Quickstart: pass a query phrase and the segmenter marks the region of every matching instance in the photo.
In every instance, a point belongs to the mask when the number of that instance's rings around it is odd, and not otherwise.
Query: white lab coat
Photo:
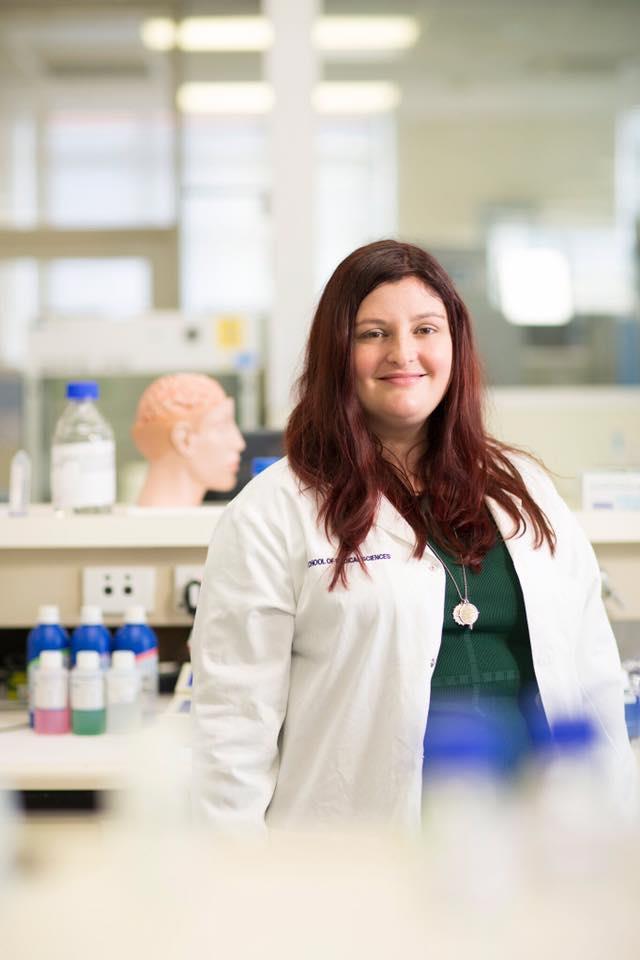
[[[318,526],[315,496],[303,492],[284,459],[254,478],[224,511],[211,541],[193,634],[194,813],[223,828],[267,823],[282,825],[377,821],[410,826],[419,824],[421,801],[422,744],[427,720],[431,679],[441,641],[446,572],[429,549],[421,559],[413,559],[414,531],[385,498],[381,502],[376,521],[362,547],[367,573],[355,562],[348,567],[349,588],[327,589],[336,549]],[[637,774],[625,727],[620,664],[616,644],[601,600],[599,570],[589,542],[546,475],[528,459],[517,464],[529,489],[558,534],[555,558],[545,546],[533,550],[530,524],[524,536],[508,539],[513,523],[493,500],[487,503],[510,551],[523,591],[537,682],[548,719],[587,709],[603,733],[619,794],[631,796]]]

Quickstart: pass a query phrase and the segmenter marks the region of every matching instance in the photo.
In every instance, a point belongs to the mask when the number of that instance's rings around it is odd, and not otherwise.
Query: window
[[[175,208],[172,169],[172,125],[168,116],[160,112],[138,112],[97,110],[92,112],[70,111],[54,111],[46,124],[45,192],[47,221],[56,226],[115,226],[165,224],[173,221]]]

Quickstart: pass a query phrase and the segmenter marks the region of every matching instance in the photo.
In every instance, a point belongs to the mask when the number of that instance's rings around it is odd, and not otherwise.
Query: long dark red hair
[[[501,443],[486,432],[483,420],[484,382],[469,315],[448,274],[432,256],[412,244],[383,240],[359,248],[342,261],[329,280],[320,299],[309,334],[303,371],[297,383],[297,402],[286,428],[285,444],[290,466],[305,487],[317,492],[320,522],[339,545],[330,589],[339,581],[347,586],[347,557],[356,555],[363,566],[360,548],[374,522],[380,497],[385,495],[411,526],[416,536],[415,556],[423,555],[428,539],[459,557],[475,570],[496,540],[496,529],[485,505],[485,497],[493,497],[514,521],[513,535],[524,532],[529,521],[535,532],[536,548],[546,541],[553,552],[556,536],[544,513],[533,500],[508,454],[521,451]],[[403,471],[383,456],[381,443],[368,427],[356,391],[353,352],[355,318],[362,300],[380,284],[397,282],[406,277],[416,277],[441,299],[446,309],[453,345],[452,375],[444,397],[425,423],[426,449],[416,468],[427,496],[418,498]]]

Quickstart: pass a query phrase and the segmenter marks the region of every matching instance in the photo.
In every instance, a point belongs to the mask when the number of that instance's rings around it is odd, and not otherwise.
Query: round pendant
[[[477,607],[466,599],[455,607],[453,611],[453,617],[456,623],[462,626],[467,626],[472,629],[479,616],[479,611]]]

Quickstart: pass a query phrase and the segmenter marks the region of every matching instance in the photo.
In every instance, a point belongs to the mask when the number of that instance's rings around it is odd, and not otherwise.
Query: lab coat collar
[[[382,496],[379,501],[376,525],[392,535],[410,545],[415,545],[415,535],[411,526],[394,507],[388,499]],[[517,554],[521,549],[530,547],[527,535],[529,531],[522,537],[510,537],[514,531],[514,522],[504,509],[492,498],[488,497],[486,500],[487,506],[495,521],[497,526],[511,553],[514,542],[520,544],[514,548]],[[520,499],[514,498],[516,505],[520,511],[522,506]]]
[[[415,534],[411,526],[400,514],[386,497],[381,496],[379,501],[376,521],[376,525],[395,537],[410,545],[415,546]]]

